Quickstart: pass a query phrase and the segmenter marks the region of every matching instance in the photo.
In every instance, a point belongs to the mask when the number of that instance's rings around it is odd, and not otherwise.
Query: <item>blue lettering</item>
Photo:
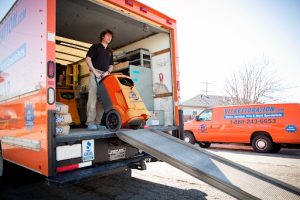
[[[21,59],[26,56],[26,43],[23,44],[16,50],[7,57],[1,62],[0,63],[0,71],[4,71],[17,62]]]
[[[15,12],[14,12],[2,27],[0,27],[0,45],[8,36],[17,26],[19,24],[26,18],[26,8],[24,8],[21,12],[19,16],[16,10]]]

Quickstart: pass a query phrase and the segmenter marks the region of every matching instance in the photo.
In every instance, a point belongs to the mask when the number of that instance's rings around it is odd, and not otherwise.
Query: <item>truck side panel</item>
[[[47,133],[47,104],[45,87],[46,87],[46,28],[47,1],[20,0],[10,12],[0,26],[0,44],[1,48],[7,51],[1,51],[0,60],[0,72],[4,79],[0,84],[0,133],[3,158],[42,174],[48,174],[48,156]]]

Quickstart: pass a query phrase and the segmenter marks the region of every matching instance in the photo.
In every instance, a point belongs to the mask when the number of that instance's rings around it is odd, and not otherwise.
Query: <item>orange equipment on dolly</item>
[[[126,127],[134,129],[140,128],[145,122],[145,121],[149,119],[150,115],[135,86],[134,87],[134,83],[130,77],[120,74],[111,74],[100,80],[98,84],[98,88],[97,95],[101,102],[103,106],[106,116],[105,122],[108,129],[113,132],[118,130],[122,127]]]

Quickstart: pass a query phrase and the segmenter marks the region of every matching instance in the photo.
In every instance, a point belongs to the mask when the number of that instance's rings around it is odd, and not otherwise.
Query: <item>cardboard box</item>
[[[69,110],[69,106],[59,102],[57,102],[56,105],[56,113],[59,114],[68,114]]]
[[[56,125],[70,125],[68,124],[72,123],[72,118],[70,113],[66,114],[56,114]]]
[[[68,135],[70,130],[70,126],[69,125],[65,125],[63,126],[56,126],[56,135]]]
[[[129,66],[129,61],[125,61],[127,62],[123,62],[115,65],[113,69],[113,73],[115,71],[117,71],[128,68]]]

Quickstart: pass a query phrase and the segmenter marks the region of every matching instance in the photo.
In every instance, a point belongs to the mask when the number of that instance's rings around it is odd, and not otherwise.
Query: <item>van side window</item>
[[[212,117],[212,110],[207,110],[203,111],[199,116],[199,119],[201,119],[201,121],[210,121]]]

